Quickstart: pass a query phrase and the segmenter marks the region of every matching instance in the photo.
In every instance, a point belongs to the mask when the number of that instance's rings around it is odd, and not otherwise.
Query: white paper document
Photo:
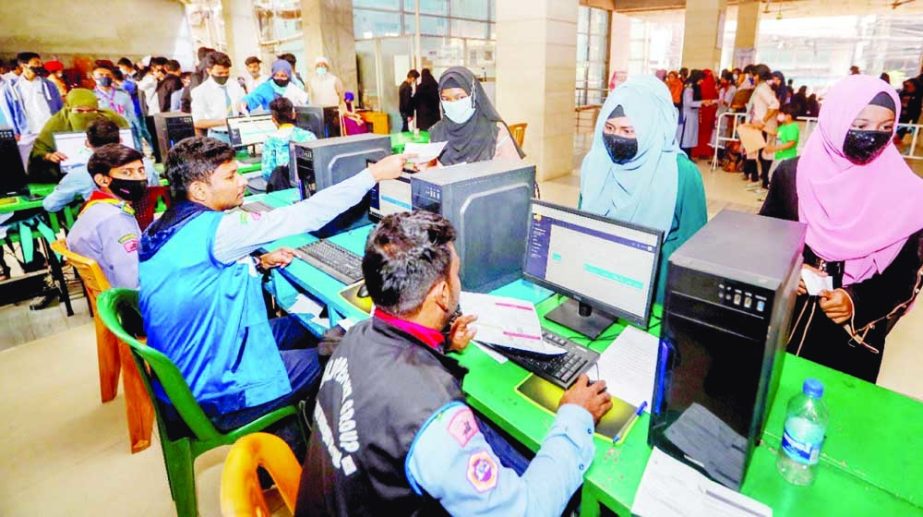
[[[651,399],[654,387],[659,341],[657,337],[628,325],[600,356],[595,366],[586,371],[591,380],[605,380],[608,393],[638,407],[646,400],[647,404],[645,411],[650,413]]]
[[[652,452],[643,475],[631,510],[632,514],[644,517],[670,517],[674,516],[687,517],[772,517],[772,508],[710,480],[691,467],[671,457],[655,447]]]
[[[811,269],[806,268],[802,268],[801,273],[801,277],[805,284],[808,294],[814,296],[819,295],[823,290],[833,291],[833,277],[828,275],[822,275]]]
[[[425,143],[426,144],[409,142],[405,144],[404,153],[407,154],[414,154],[415,156],[408,159],[409,162],[417,164],[430,162],[441,154],[447,142]]]
[[[544,342],[540,322],[533,304],[516,299],[469,292],[461,292],[460,305],[464,313],[477,315],[478,319],[471,326],[477,330],[476,340],[483,343],[548,355],[559,355],[565,353],[563,349]]]

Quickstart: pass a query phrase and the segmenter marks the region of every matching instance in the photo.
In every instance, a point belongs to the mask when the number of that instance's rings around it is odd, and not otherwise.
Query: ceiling
[[[878,14],[897,13],[904,12],[923,13],[923,0],[771,0],[761,2],[761,13],[766,11],[775,16],[781,7],[784,16],[794,18],[824,16],[829,16],[833,13],[845,15]],[[582,5],[616,11],[625,13],[677,9],[683,9],[686,5],[686,0],[581,0]],[[727,0],[727,6],[739,5],[740,0]]]

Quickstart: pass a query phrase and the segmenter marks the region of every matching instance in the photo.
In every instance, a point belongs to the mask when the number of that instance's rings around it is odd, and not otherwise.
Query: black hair
[[[172,196],[176,200],[183,200],[188,198],[188,187],[195,181],[209,182],[211,176],[219,166],[234,159],[236,154],[231,146],[214,138],[202,137],[190,137],[180,141],[168,152],[165,164],[165,172],[170,184]]]
[[[751,74],[753,73],[754,65],[750,64],[747,64],[743,69],[743,73],[747,74]]]
[[[17,62],[22,65],[26,65],[33,59],[40,58],[39,54],[32,52],[19,52],[16,57]]]
[[[284,53],[277,56],[278,59],[284,60],[288,62],[294,67],[296,64],[296,57],[291,53]]]
[[[214,51],[207,56],[205,63],[205,68],[209,69],[217,65],[223,66],[229,68],[232,66],[231,60],[229,56],[225,53],[217,51]]]
[[[123,166],[136,161],[140,161],[144,158],[141,153],[130,147],[117,143],[110,143],[97,148],[87,163],[87,169],[91,177],[97,174],[109,175],[111,169]]]
[[[287,98],[283,97],[279,97],[270,102],[269,107],[272,116],[279,124],[294,123],[293,111],[294,107],[292,102]]]
[[[262,61],[256,56],[249,56],[251,57],[247,57],[244,61],[245,65],[249,65],[253,63],[261,63]]]
[[[721,78],[722,80],[733,81],[733,72],[729,71],[730,70],[726,70],[722,72]]]
[[[168,59],[165,57],[159,56],[155,56],[157,57],[152,57],[150,61],[150,65],[151,67],[156,66],[166,66]]]
[[[181,70],[181,66],[179,62],[176,60],[172,59],[167,61],[165,65],[165,69],[168,71],[172,72],[176,72]]]
[[[456,233],[451,223],[440,215],[431,212],[418,210],[410,213],[404,212],[386,216],[370,235],[366,244],[362,267],[367,289],[375,305],[396,316],[413,314],[419,310],[431,288],[440,280],[449,277],[452,254],[449,246],[455,239]]]
[[[109,144],[116,144],[120,143],[120,136],[118,124],[106,118],[98,118],[90,123],[87,127],[86,132],[87,141],[92,148],[97,149]]]
[[[126,57],[122,57],[116,62],[117,66],[126,66],[132,68],[134,67],[132,61],[130,60]]]
[[[681,69],[680,67],[679,74],[681,75],[685,74],[689,74],[689,71],[687,67],[682,67]]]
[[[780,108],[779,112],[785,115],[790,115],[793,119],[796,118],[798,110],[794,104],[789,103],[784,105]]]
[[[764,64],[755,65],[752,69],[752,73],[758,77],[763,81],[769,81],[772,77],[772,72],[768,66]]]
[[[420,77],[420,73],[415,69],[412,69],[408,72],[407,77],[411,77],[415,79],[419,78]]]
[[[202,46],[197,49],[197,57],[199,62],[204,61],[210,53],[214,52],[214,49],[208,47]]]

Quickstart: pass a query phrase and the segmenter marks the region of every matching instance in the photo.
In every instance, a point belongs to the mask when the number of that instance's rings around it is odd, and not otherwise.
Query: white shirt
[[[255,79],[248,73],[243,76],[245,82],[246,88],[248,93],[253,93],[254,89],[265,81],[269,79],[268,75],[262,73]]]
[[[148,73],[137,84],[139,90],[143,93],[145,101],[147,105],[147,115],[152,115],[160,113],[160,104],[156,94],[157,82],[152,73]]]
[[[755,89],[748,103],[747,110],[750,122],[754,122],[763,123],[767,112],[770,110],[778,110],[780,105],[778,100],[768,82],[762,82]]]
[[[337,106],[341,103],[337,90],[337,86],[339,79],[329,72],[323,76],[317,75],[315,72],[310,81],[310,96],[315,106]]]
[[[27,120],[28,132],[32,134],[38,134],[42,129],[47,121],[51,116],[50,109],[45,94],[44,83],[38,76],[31,81],[25,79],[25,77],[20,77],[16,84],[16,86],[23,100],[23,106]]]
[[[309,94],[306,92],[293,82],[290,82],[285,91],[283,96],[291,101],[294,106],[305,106],[309,105]]]
[[[191,91],[191,113],[194,121],[225,119],[229,116],[240,115],[239,107],[245,93],[242,87],[234,80],[230,80],[223,86],[217,84],[210,76],[209,78]]]
[[[11,81],[19,77],[14,71],[10,71],[2,75],[3,80],[7,81]]]

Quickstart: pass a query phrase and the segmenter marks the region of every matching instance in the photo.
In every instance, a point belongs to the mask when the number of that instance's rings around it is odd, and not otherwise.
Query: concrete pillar
[[[738,3],[738,10],[733,58],[732,60],[733,66],[741,68],[748,64],[754,64],[756,59],[756,49],[758,38],[759,19],[761,10],[759,0],[740,0]]]
[[[224,20],[225,37],[227,46],[227,52],[232,61],[235,76],[245,74],[245,69],[244,61],[248,56],[261,56],[258,38],[259,31],[252,0],[222,0],[222,9]],[[268,71],[268,66],[264,65],[264,71]]]
[[[629,74],[631,31],[630,17],[612,11],[611,16],[610,45],[609,62],[609,73],[608,78],[611,79],[613,73],[615,73],[619,84],[625,81]]]
[[[537,178],[542,181],[570,174],[573,168],[576,47],[578,0],[496,0],[496,59],[497,81],[496,91],[497,109],[508,124],[527,123],[524,146],[528,161],[537,165]]]
[[[727,0],[687,0],[686,4],[684,37],[682,57],[682,65],[691,69],[708,69],[717,70],[720,64],[726,6]]]
[[[303,77],[308,82],[314,71],[314,62],[317,57],[324,56],[330,61],[332,68],[331,72],[341,79],[347,91],[351,91],[358,95],[357,67],[353,19],[352,2],[340,0],[301,0],[302,26],[304,37],[304,56],[297,56],[299,70],[308,74]]]

